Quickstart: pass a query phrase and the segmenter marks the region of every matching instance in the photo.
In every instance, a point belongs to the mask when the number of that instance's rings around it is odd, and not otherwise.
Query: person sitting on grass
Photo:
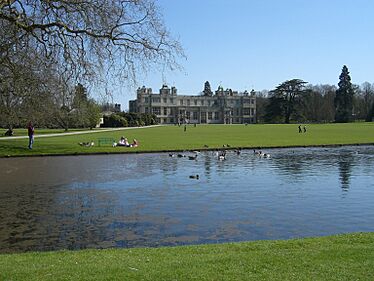
[[[90,142],[83,142],[77,143],[81,146],[89,147],[94,146],[94,142],[92,141]]]
[[[130,147],[130,145],[127,139],[127,137],[126,139],[123,135],[117,144],[117,146],[123,146]]]
[[[133,139],[133,143],[129,146],[132,147],[138,147],[139,144],[137,140],[135,139]]]
[[[9,128],[5,133],[4,135],[7,136],[13,136],[14,134],[13,130],[11,129],[13,128]]]

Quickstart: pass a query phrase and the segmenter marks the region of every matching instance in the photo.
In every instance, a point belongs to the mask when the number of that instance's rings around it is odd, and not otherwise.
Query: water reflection
[[[374,176],[372,169],[374,162],[374,146],[363,147],[279,149],[268,150],[272,158],[265,159],[254,154],[252,150],[243,150],[240,156],[230,151],[225,161],[218,161],[215,152],[200,153],[197,160],[173,157],[166,154],[126,155],[0,159],[0,252],[14,252],[18,251],[175,245],[265,239],[278,239],[359,231],[374,231],[372,220],[374,213],[372,202],[374,198]],[[197,174],[201,175],[198,180],[188,177]],[[346,193],[342,198],[341,189]]]
[[[341,182],[341,186],[343,190],[347,191],[349,187],[350,183],[350,179],[352,167],[354,159],[353,155],[350,153],[346,153],[348,154],[342,154],[340,158],[339,159],[338,165],[339,167],[339,173]]]

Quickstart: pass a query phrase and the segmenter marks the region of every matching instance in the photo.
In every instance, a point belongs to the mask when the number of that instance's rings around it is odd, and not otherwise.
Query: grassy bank
[[[374,280],[374,233],[358,233],[337,236],[281,241],[262,241],[238,243],[179,247],[124,249],[90,250],[13,254],[6,254],[0,255],[0,280],[172,280],[342,280]]]
[[[27,139],[0,140],[0,156],[4,156],[56,154],[95,153],[136,152],[183,150],[211,148],[220,148],[228,143],[231,147],[244,147],[248,148],[255,147],[299,146],[345,144],[374,143],[374,123],[349,123],[347,124],[325,124],[307,125],[307,133],[298,133],[297,125],[199,125],[195,127],[190,124],[185,132],[183,126],[166,126],[99,133],[45,138],[37,138],[38,130],[36,130],[36,137],[33,151],[27,150]],[[101,147],[82,147],[77,144],[93,140],[97,144],[98,138],[107,137],[118,140],[122,135],[126,136],[130,141],[135,138],[139,140],[140,144],[138,148],[113,147],[109,145]]]

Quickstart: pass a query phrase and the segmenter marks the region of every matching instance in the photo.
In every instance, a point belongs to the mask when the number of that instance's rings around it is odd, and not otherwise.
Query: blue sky
[[[272,89],[283,81],[295,78],[299,78],[313,84],[337,84],[339,75],[344,64],[348,66],[353,83],[360,84],[366,81],[374,82],[373,70],[374,66],[374,32],[374,1],[370,0],[218,0],[159,0],[158,3],[162,11],[166,25],[172,34],[179,39],[184,48],[187,60],[179,60],[184,69],[178,72],[162,72],[152,68],[147,75],[139,78],[138,85],[151,87],[156,93],[163,83],[176,86],[180,94],[196,95],[203,90],[204,82],[209,80],[214,91],[220,83],[225,88],[230,88],[241,91],[254,88],[255,90]],[[114,93],[114,99],[122,104],[123,109],[128,108],[128,100],[136,98],[135,89],[129,88]]]

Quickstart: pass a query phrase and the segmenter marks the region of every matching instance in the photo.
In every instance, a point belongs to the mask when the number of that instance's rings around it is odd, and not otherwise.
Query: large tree
[[[43,55],[65,65],[68,70],[72,72],[81,79],[86,76],[97,75],[102,69],[106,75],[108,70],[129,79],[134,78],[137,71],[148,69],[150,65],[160,65],[172,68],[177,66],[176,57],[182,53],[180,43],[172,38],[165,26],[158,8],[153,0],[92,0],[88,1],[82,0],[69,1],[61,0],[34,0],[30,1],[22,0],[2,0],[0,6],[0,17],[1,27],[16,29],[17,35],[13,40],[32,40],[34,44]]]
[[[0,123],[10,127],[19,123],[21,119],[32,120],[36,118],[35,107],[30,105],[39,97],[49,95],[48,99],[56,104],[41,112],[51,113],[63,127],[68,128],[68,113],[71,106],[74,86],[79,82],[91,85],[95,83],[127,83],[136,81],[136,74],[145,72],[153,66],[158,66],[162,69],[173,69],[179,66],[176,59],[184,55],[179,42],[172,37],[165,26],[159,9],[153,0],[77,0],[73,1],[57,0],[1,0],[0,5]],[[27,116],[22,108],[26,105],[26,100],[28,104]]]
[[[346,65],[344,65],[341,73],[339,78],[338,89],[336,90],[336,94],[334,102],[335,106],[335,122],[348,122],[352,120],[353,106],[354,89],[352,85],[351,80],[348,69]]]
[[[295,118],[298,119],[297,115],[300,113],[299,108],[300,103],[301,105],[303,95],[309,91],[304,88],[307,82],[300,79],[294,79],[283,82],[278,86],[274,90],[270,91],[270,96],[269,103],[266,109],[266,121],[276,121],[281,117],[285,123],[290,123],[291,116],[297,117]]]
[[[309,121],[316,122],[330,122],[334,121],[335,108],[334,107],[334,99],[335,95],[336,87],[332,85],[307,85],[307,87],[310,91],[304,95],[303,102],[302,110],[303,110],[302,114],[305,119]]]
[[[360,102],[362,114],[362,117],[365,118],[365,121],[372,121],[372,109],[374,106],[374,84],[370,84],[369,82],[365,82],[361,85],[360,89],[360,93],[359,98],[361,102]]]

